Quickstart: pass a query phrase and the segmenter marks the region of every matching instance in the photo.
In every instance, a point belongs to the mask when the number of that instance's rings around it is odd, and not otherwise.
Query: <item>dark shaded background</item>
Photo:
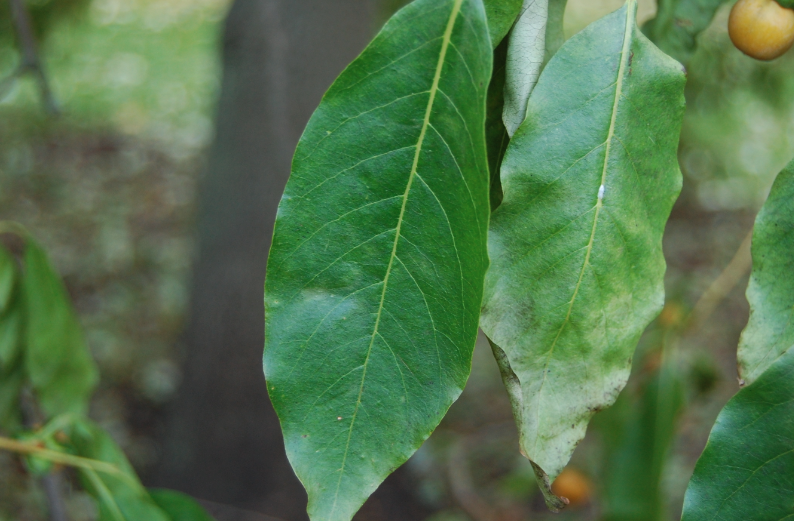
[[[204,501],[219,520],[305,520],[305,494],[286,461],[277,421],[267,398],[261,370],[263,335],[262,286],[272,224],[293,151],[306,121],[335,76],[363,47],[398,0],[72,0],[30,2],[48,73],[63,116],[47,117],[31,80],[19,81],[0,102],[0,218],[21,221],[43,242],[63,274],[104,377],[92,405],[92,416],[114,435],[148,485],[175,487]],[[688,110],[679,154],[686,185],[666,231],[668,306],[642,339],[629,387],[613,410],[598,415],[571,465],[570,484],[583,495],[583,502],[554,520],[648,520],[677,518],[688,477],[719,409],[735,391],[735,348],[748,314],[743,294],[748,266],[746,256],[736,255],[774,176],[794,151],[794,65],[791,55],[768,65],[755,62],[733,50],[725,33],[726,11],[720,12],[689,67]],[[548,519],[527,464],[519,454],[509,406],[487,346],[479,342],[469,386],[434,436],[371,498],[357,520],[508,521]],[[42,493],[9,455],[0,454],[0,520],[46,520]],[[569,35],[621,4],[620,0],[570,0],[565,29]],[[20,56],[3,5],[0,9],[0,79],[14,69]],[[73,521],[93,520],[90,499],[76,489],[69,494],[68,507]],[[641,1],[641,17],[649,17],[655,4]]]

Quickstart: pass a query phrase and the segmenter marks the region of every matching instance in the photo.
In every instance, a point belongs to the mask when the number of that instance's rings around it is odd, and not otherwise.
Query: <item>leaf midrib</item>
[[[447,23],[444,34],[437,64],[422,125],[418,139],[411,169],[404,194],[401,208],[397,223],[393,245],[383,282],[383,288],[373,330],[364,363],[360,387],[349,429],[335,493],[330,518],[333,518],[337,504],[347,456],[348,456],[353,429],[362,398],[368,365],[375,339],[378,335],[379,325],[384,305],[389,280],[396,255],[409,194],[412,186],[413,181],[417,174],[418,164],[427,130],[430,124],[430,118],[436,94],[439,89],[440,78],[456,19],[460,11],[463,0],[454,0],[453,8]]]
[[[606,147],[600,185],[596,203],[593,224],[585,256],[566,316],[555,337],[549,350],[543,370],[543,377],[537,395],[541,394],[546,381],[549,366],[557,343],[563,331],[568,324],[592,253],[600,212],[603,206],[603,197],[611,151],[611,147],[615,132],[618,107],[622,93],[623,81],[628,60],[634,25],[633,21],[636,5],[636,0],[629,0],[627,4],[627,14],[623,44],[621,52],[621,60],[618,72],[615,95],[606,143]],[[539,421],[540,406],[536,406],[536,422]],[[535,437],[533,451],[537,446],[539,438]]]

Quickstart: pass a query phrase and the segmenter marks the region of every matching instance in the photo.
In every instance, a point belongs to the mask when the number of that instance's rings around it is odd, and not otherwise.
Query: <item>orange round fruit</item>
[[[729,36],[736,47],[747,55],[759,60],[772,60],[782,55],[794,45],[794,10],[782,7],[774,0],[739,0],[732,9],[729,17],[728,28]]]
[[[581,472],[571,467],[567,467],[561,472],[552,485],[552,492],[557,495],[568,499],[571,506],[581,505],[588,502],[592,495],[592,485],[589,479]]]

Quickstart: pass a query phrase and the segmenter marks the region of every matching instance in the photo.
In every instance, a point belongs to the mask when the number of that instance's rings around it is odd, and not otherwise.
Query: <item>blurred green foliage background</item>
[[[46,115],[33,79],[21,78],[0,101],[0,218],[20,221],[44,244],[64,277],[102,372],[102,384],[92,406],[92,415],[122,446],[139,472],[145,473],[159,458],[154,432],[181,379],[182,350],[178,339],[185,317],[194,239],[196,188],[213,135],[213,110],[221,78],[220,35],[230,0],[32,0],[27,2],[35,19],[44,64],[62,115],[56,118]],[[668,226],[665,244],[669,267],[667,308],[642,339],[630,384],[614,408],[598,415],[573,460],[570,485],[582,492],[582,503],[554,518],[561,520],[677,520],[688,478],[720,408],[736,390],[735,348],[748,314],[743,295],[748,269],[736,255],[777,172],[794,156],[794,53],[770,63],[755,62],[733,48],[726,34],[728,2],[701,38],[699,48],[688,67],[687,108],[679,154],[685,187]],[[437,512],[432,521],[518,521],[550,518],[536,492],[528,463],[519,455],[509,405],[487,346],[479,341],[470,385],[441,427],[408,464],[418,500]],[[0,454],[0,520],[44,520],[43,494],[8,454]],[[565,28],[569,36],[623,3],[619,0],[569,0]],[[20,54],[5,2],[0,2],[0,82],[19,66]],[[718,283],[714,312],[687,320],[697,302],[735,257],[736,280]],[[94,511],[87,497],[75,490],[68,504],[73,521],[93,519]],[[640,1],[640,17],[646,21],[656,12],[653,0]],[[382,0],[384,13],[396,8],[400,1]]]

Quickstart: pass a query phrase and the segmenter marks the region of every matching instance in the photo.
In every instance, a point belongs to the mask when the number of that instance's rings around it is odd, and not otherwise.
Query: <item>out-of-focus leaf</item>
[[[84,414],[88,409],[88,401],[98,380],[97,370],[86,346],[81,328],[60,278],[42,249],[30,238],[26,238],[24,262],[24,274],[22,278],[22,300],[25,317],[25,367],[41,407],[49,417],[65,413]]]
[[[744,388],[730,400],[718,417],[706,447],[697,464],[686,493],[682,521],[776,521],[794,518],[794,349],[789,349],[750,385]]]
[[[485,7],[490,35],[493,49],[499,45],[510,30],[521,12],[523,0],[484,0]]]
[[[12,367],[0,368],[0,429],[9,433],[13,433],[21,428],[21,414],[19,402],[19,397],[25,381],[25,375],[21,365],[19,363]]]
[[[777,176],[766,202],[756,219],[752,241],[753,269],[746,295],[751,307],[750,320],[741,337],[738,354],[740,376],[746,384],[752,383],[786,351],[794,344],[794,161]]]
[[[663,51],[682,63],[687,64],[696,48],[698,35],[708,27],[719,7],[728,0],[660,0],[658,4],[657,15],[643,26],[643,32]]]
[[[664,509],[664,500],[660,486],[665,463],[675,435],[677,417],[683,406],[683,386],[675,366],[667,362],[650,380],[640,387],[640,397],[634,398],[631,394],[623,393],[613,407],[596,417],[594,421],[606,440],[603,507],[602,521],[657,521],[668,518]]]
[[[4,369],[15,365],[19,357],[22,340],[22,332],[23,324],[22,307],[18,299],[0,317],[0,374]]]
[[[592,414],[612,404],[628,378],[634,348],[644,328],[660,311],[664,300],[662,232],[682,182],[676,155],[684,104],[683,90],[685,79],[681,66],[654,47],[636,28],[636,1],[630,0],[625,7],[593,24],[564,44],[547,66],[529,100],[528,116],[511,141],[500,169],[504,200],[493,214],[488,242],[492,266],[488,271],[481,327],[503,353],[501,368],[517,414],[522,451],[532,462],[542,482],[559,474],[584,434]]]
[[[79,468],[81,480],[84,487],[98,502],[101,521],[173,521],[154,501],[139,481],[131,465],[122,451],[105,431],[88,420],[79,419],[72,422],[66,430],[69,437],[69,442],[78,456],[106,462],[116,466],[124,475],[117,475]]]
[[[538,80],[546,53],[545,40],[548,15],[549,0],[524,0],[521,14],[510,34],[506,62],[504,97],[503,120],[509,136],[513,135],[526,117],[529,97]]]
[[[267,270],[265,370],[270,397],[281,421],[288,457],[309,495],[308,511],[313,520],[347,521],[389,473],[405,461],[432,432],[461,391],[469,375],[486,268],[489,182],[484,130],[486,95],[492,64],[492,53],[482,0],[418,0],[397,13],[362,54],[335,81],[312,118],[296,150],[292,173],[279,208]]]
[[[149,489],[149,493],[152,499],[162,511],[169,515],[172,521],[214,521],[207,511],[190,496],[175,491],[164,489]]]
[[[0,316],[6,313],[12,302],[14,291],[16,284],[18,272],[16,262],[7,250],[0,245]]]
[[[487,98],[486,121],[485,125],[490,177],[490,195],[491,211],[495,210],[501,203],[502,197],[502,192],[499,174],[502,160],[510,140],[502,118],[504,98],[505,69],[508,41],[504,40],[495,50],[492,77],[489,85]]]

